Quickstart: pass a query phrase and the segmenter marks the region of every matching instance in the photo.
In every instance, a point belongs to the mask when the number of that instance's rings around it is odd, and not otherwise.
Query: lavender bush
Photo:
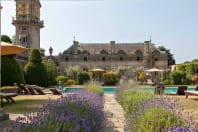
[[[48,104],[41,108],[39,112],[26,114],[25,117],[18,117],[16,121],[16,124],[8,131],[29,132],[35,132],[37,131],[46,132],[50,131],[55,132],[93,132],[91,131],[97,132],[99,131],[103,120],[103,97],[101,96],[96,95],[95,93],[83,91],[79,91],[72,94],[66,95],[55,101],[50,100]]]
[[[183,107],[178,103],[178,100],[166,97],[163,97],[155,96],[151,93],[141,90],[141,88],[135,88],[133,84],[123,83],[123,84],[119,86],[117,91],[116,93],[117,99],[120,103],[125,111],[126,117],[125,131],[129,132],[133,131],[148,132],[198,132],[198,129],[193,127],[192,114],[192,113],[185,112]]]

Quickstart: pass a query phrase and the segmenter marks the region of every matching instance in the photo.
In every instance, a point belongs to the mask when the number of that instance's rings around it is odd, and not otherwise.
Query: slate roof
[[[112,47],[110,43],[78,43],[78,52],[88,51],[91,54],[100,54],[102,50],[104,50],[108,52],[110,54],[112,50]],[[118,53],[119,50],[121,50],[125,52],[127,54],[136,54],[134,53],[138,50],[142,51],[143,54],[144,50],[144,43],[115,43],[115,46],[114,53]],[[66,53],[73,53],[74,47],[73,45],[69,47],[66,51]],[[151,52],[155,50],[155,49],[157,50],[154,45],[156,44],[152,43],[151,42],[150,48]]]

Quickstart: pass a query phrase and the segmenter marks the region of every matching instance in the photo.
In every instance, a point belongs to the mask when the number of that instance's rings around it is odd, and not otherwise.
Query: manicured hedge
[[[20,83],[25,83],[23,71],[19,64],[15,59],[14,57],[15,57],[14,55],[10,55],[8,56],[1,56],[1,86],[9,85],[13,85],[13,83],[22,84]]]

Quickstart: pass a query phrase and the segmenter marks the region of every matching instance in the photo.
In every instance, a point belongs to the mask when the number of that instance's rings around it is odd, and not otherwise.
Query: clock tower
[[[28,48],[40,48],[40,29],[45,26],[43,26],[43,21],[40,20],[40,11],[41,5],[39,0],[15,0],[16,4],[16,17],[13,17],[13,19],[12,23],[16,28],[16,35],[15,33],[16,40],[16,44],[18,44]],[[28,55],[27,52],[26,55]]]

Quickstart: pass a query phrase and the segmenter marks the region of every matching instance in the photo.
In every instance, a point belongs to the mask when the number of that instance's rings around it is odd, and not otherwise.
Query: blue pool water
[[[72,92],[81,90],[83,88],[64,88],[63,92]],[[117,88],[113,88],[107,87],[109,88],[103,88],[103,92],[106,93],[114,93],[116,89]]]
[[[176,94],[177,90],[177,87],[167,87],[164,89],[164,93],[169,94],[167,93]],[[145,91],[148,91],[154,93],[155,88],[144,88]],[[187,90],[191,91],[195,91],[195,89],[193,88],[188,88]]]
[[[169,94],[167,93],[176,94],[177,90],[177,87],[166,87],[164,91],[164,93],[166,93]],[[116,89],[115,87],[105,87],[107,88],[103,88],[103,92],[106,93],[113,93],[117,90]],[[81,90],[83,88],[64,88],[63,92],[72,92]],[[150,92],[154,93],[155,88],[151,87],[153,88],[144,88],[144,90]],[[186,90],[195,91],[195,89],[193,88],[189,88]]]

